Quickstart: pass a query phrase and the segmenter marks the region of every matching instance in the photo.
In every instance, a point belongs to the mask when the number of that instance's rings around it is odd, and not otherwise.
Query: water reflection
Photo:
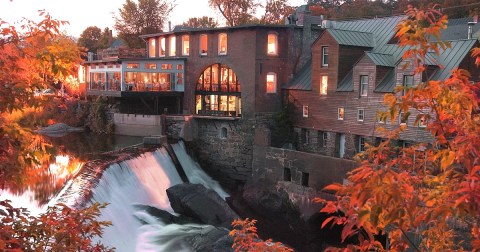
[[[97,159],[102,153],[142,143],[142,138],[137,137],[105,135],[98,135],[86,133],[73,133],[61,137],[43,136],[41,141],[52,146],[43,160],[37,165],[23,169],[26,175],[21,184],[4,190],[0,190],[0,200],[4,199],[8,199],[12,200],[13,204],[18,207],[25,207],[34,211],[41,208],[50,202],[50,200],[59,194],[67,181],[76,175],[84,163],[90,160]]]

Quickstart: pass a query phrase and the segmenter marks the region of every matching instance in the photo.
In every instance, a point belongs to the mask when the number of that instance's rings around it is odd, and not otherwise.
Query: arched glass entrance
[[[196,88],[196,114],[214,116],[226,116],[237,117],[241,116],[241,87],[236,75],[231,68],[226,65],[220,64],[214,64],[207,67],[198,78]]]

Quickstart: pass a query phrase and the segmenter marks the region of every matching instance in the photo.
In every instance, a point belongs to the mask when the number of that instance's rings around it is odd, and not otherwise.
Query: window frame
[[[176,56],[176,37],[177,36],[173,35],[169,37],[169,56]]]
[[[165,57],[166,55],[166,41],[165,37],[161,37],[160,39],[159,37],[159,47],[158,51],[159,53],[159,57]]]
[[[309,116],[309,106],[305,105],[304,104],[302,111],[304,112],[302,113],[304,118],[308,118]]]
[[[328,134],[327,132],[323,132],[322,135],[322,147],[325,148],[327,147]]]
[[[403,79],[402,86],[403,86],[402,95],[403,96],[405,95],[407,90],[412,87],[414,86],[414,75],[405,75],[407,74],[403,75]],[[410,78],[411,76],[411,84],[409,84],[407,83],[407,79]]]
[[[207,56],[208,54],[208,35],[206,34],[201,34],[199,37],[199,55],[203,56]],[[203,52],[202,47],[203,47],[202,38],[206,38],[205,41],[205,49]]]
[[[368,96],[368,92],[369,76],[367,75],[360,75],[360,87],[359,89],[360,93],[360,97],[364,97]],[[366,80],[366,82],[363,81]]]
[[[277,92],[277,74],[274,72],[268,72],[266,75],[266,93],[269,94],[276,94]],[[269,76],[273,76],[273,84],[274,88],[273,91],[270,92],[268,88],[268,86],[269,80],[268,82]]]
[[[337,120],[341,120],[343,121],[345,117],[345,108],[343,107],[338,107],[337,114]],[[342,110],[342,114],[341,112]]]
[[[190,54],[190,36],[188,35],[183,35],[182,38],[182,56],[189,56]],[[185,47],[185,42],[188,41],[187,47]],[[185,52],[185,49],[187,49],[187,52]],[[185,39],[186,38],[188,39]]]
[[[148,52],[149,54],[149,58],[155,58],[156,56],[156,39],[154,38],[150,38],[148,42],[149,48],[148,46],[149,52]]]
[[[420,128],[426,128],[428,124],[428,121],[427,114],[421,113],[417,124],[419,125],[416,125]],[[424,123],[420,123],[422,122],[422,117],[424,121]]]
[[[218,55],[227,55],[228,51],[228,37],[227,33],[220,33],[218,36]],[[222,37],[226,38],[225,39],[225,49],[223,53],[222,51],[222,41],[221,43]]]
[[[405,119],[405,121],[403,121],[403,116],[404,118],[405,114],[404,112],[400,112],[399,115],[399,125],[403,125],[407,126],[408,124],[408,118]]]
[[[364,152],[365,150],[365,139],[366,141],[365,137],[361,136],[359,136],[358,139],[358,148],[359,152]]]
[[[272,56],[278,56],[278,34],[274,32],[269,32],[267,36],[267,55]],[[272,52],[270,52],[270,37],[273,36],[274,42],[273,40],[274,47],[274,51]]]
[[[365,118],[365,109],[363,108],[359,108],[357,111],[357,121],[360,122],[364,122]]]
[[[320,78],[320,95],[327,95],[328,91],[328,75],[321,75]]]
[[[321,60],[322,58],[321,66],[324,67],[328,67],[328,46],[322,46],[322,56]]]

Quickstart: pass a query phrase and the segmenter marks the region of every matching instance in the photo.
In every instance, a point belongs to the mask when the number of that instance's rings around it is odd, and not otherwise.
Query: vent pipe
[[[473,33],[473,26],[477,24],[478,20],[478,16],[474,16],[472,22],[468,22],[468,28],[467,37],[468,39],[472,39]]]

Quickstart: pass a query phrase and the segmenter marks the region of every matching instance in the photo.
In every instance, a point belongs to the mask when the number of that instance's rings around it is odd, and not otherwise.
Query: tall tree
[[[194,28],[214,28],[218,26],[218,24],[213,18],[206,16],[202,16],[204,17],[194,17],[190,18],[182,24],[184,26]]]
[[[267,24],[282,24],[285,22],[285,18],[289,15],[293,13],[294,13],[295,9],[287,3],[287,0],[267,0],[266,2],[265,9],[265,13],[261,19],[262,23]]]
[[[140,35],[161,32],[165,24],[165,22],[173,7],[170,1],[166,0],[139,0],[138,4],[131,0],[127,0],[121,9],[119,9],[119,16],[115,16],[115,23],[114,27],[118,32],[118,36],[126,42],[129,47],[134,48],[141,48],[145,46],[145,42],[138,36]]]
[[[101,29],[95,26],[89,26],[83,31],[78,40],[78,46],[86,48],[87,51],[92,52],[96,52],[98,48],[99,41],[101,37]]]
[[[396,121],[400,112],[404,114],[404,119],[408,118],[411,110],[421,112],[415,119],[415,125],[421,121],[428,122],[427,129],[431,134],[433,140],[432,144],[416,144],[409,147],[399,148],[389,143],[407,128],[402,126],[391,132],[384,131],[388,140],[376,147],[372,147],[359,156],[360,166],[351,172],[348,177],[349,182],[343,185],[337,184],[327,186],[325,190],[336,191],[337,201],[328,201],[321,211],[333,215],[322,224],[327,227],[331,223],[343,226],[342,236],[343,240],[354,235],[358,238],[358,243],[348,248],[359,251],[384,250],[382,244],[375,240],[374,236],[388,233],[388,243],[392,251],[404,251],[410,248],[417,251],[453,251],[465,249],[475,251],[480,249],[480,147],[480,98],[478,93],[480,83],[470,83],[468,71],[456,68],[449,79],[442,81],[427,81],[413,88],[397,88],[398,94],[387,94],[383,100],[388,109],[379,115],[382,120]],[[421,74],[426,69],[423,65],[427,52],[439,52],[449,44],[441,42],[430,42],[427,37],[438,36],[441,29],[446,28],[447,18],[439,12],[435,6],[425,11],[415,9],[410,6],[407,13],[409,18],[398,26],[399,45],[407,48],[404,58],[413,61],[416,73]],[[480,48],[475,48],[474,55],[480,64]]]
[[[255,0],[209,0],[209,5],[213,8],[220,12],[223,17],[225,18],[227,26],[236,26],[246,24],[251,22],[251,20],[255,18],[256,9],[261,5]]]

